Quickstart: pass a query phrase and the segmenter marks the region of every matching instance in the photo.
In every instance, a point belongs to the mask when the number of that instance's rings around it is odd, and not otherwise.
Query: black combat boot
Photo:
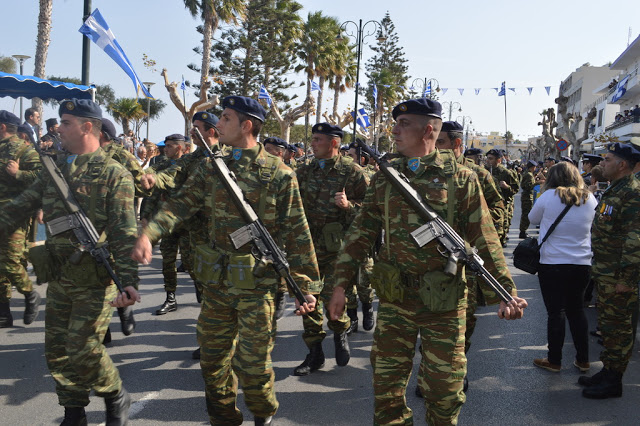
[[[526,231],[520,231],[519,235],[519,239],[525,239],[529,236],[526,233]]]
[[[622,397],[622,373],[611,370],[606,370],[606,372],[602,377],[599,383],[593,384],[584,388],[582,392],[583,396],[590,399],[605,399],[613,397]]]
[[[8,302],[3,302],[5,303],[0,303],[0,328],[5,328],[12,327],[13,325],[13,320],[10,309],[10,303]]]
[[[107,344],[111,342],[112,340],[112,338],[111,333],[109,328],[107,328],[107,330],[103,339],[103,344]]]
[[[177,304],[175,296],[175,292],[166,292],[167,296],[165,301],[160,308],[156,311],[156,315],[163,315],[172,312],[177,311]]]
[[[134,317],[133,308],[130,306],[123,308],[117,308],[118,313],[121,323],[121,328],[122,332],[125,336],[129,336],[134,332],[136,324]]]
[[[198,305],[202,303],[202,294],[198,285],[194,280],[194,282],[195,292]]]
[[[272,426],[273,424],[273,416],[265,417],[257,417],[257,415],[254,419],[254,424],[257,426]]]
[[[186,272],[186,270],[184,266],[184,263],[180,262],[182,263],[176,268],[176,272],[182,273]]]
[[[586,376],[580,376],[578,380],[578,384],[584,386],[592,386],[601,382],[603,378],[607,373],[608,370],[607,370],[603,368],[600,372],[597,373],[590,377]]]
[[[285,312],[286,303],[285,294],[286,293],[282,292],[279,291],[276,293],[275,304],[276,309],[275,314],[275,319],[278,320],[282,318]]]
[[[25,309],[23,319],[25,325],[29,325],[35,320],[37,316],[39,311],[41,298],[39,294],[35,290],[25,294]]]
[[[197,360],[201,359],[201,349],[199,346],[197,349],[192,352],[192,359]]]
[[[129,415],[129,410],[131,403],[131,399],[127,391],[122,387],[120,391],[114,398],[105,398],[106,412],[106,426],[127,426]]]
[[[325,360],[325,356],[323,351],[321,342],[317,342],[310,349],[310,353],[306,357],[304,362],[299,366],[294,369],[294,376],[304,376],[308,375],[317,370],[324,367]]]
[[[87,420],[85,411],[84,407],[65,407],[65,415],[63,421],[59,426],[87,426]]]
[[[347,338],[346,332],[341,333],[334,333],[335,353],[336,362],[338,366],[346,366],[350,359],[350,350]]]
[[[352,309],[348,308],[346,311],[347,315],[350,319],[350,325],[348,329],[346,330],[346,334],[349,335],[353,332],[357,332],[358,330],[358,323],[357,308]]]
[[[362,303],[363,321],[363,328],[365,331],[369,331],[373,329],[375,324],[374,317],[373,307],[372,303]]]

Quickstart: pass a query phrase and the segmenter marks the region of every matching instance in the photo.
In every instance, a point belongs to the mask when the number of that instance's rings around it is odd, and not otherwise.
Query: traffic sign
[[[562,139],[561,139],[557,141],[556,146],[558,150],[563,151],[567,149],[568,147],[568,143],[566,140]]]

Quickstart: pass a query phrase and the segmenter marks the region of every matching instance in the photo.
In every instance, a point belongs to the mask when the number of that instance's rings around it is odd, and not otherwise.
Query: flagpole
[[[84,85],[89,85],[90,56],[90,44],[91,40],[83,35],[82,36],[82,55],[81,78],[81,83]],[[91,0],[84,0],[83,23],[88,19],[91,14]]]
[[[504,88],[504,100],[505,120],[505,150],[507,154],[507,156],[509,155],[508,148],[507,133],[508,135],[507,115],[507,101],[506,82],[503,82]]]
[[[187,108],[186,99],[186,95],[185,90],[186,92],[186,87],[184,81],[184,75],[182,75],[182,82],[181,87],[182,85],[183,98],[183,102],[185,110],[185,136],[186,138],[189,134],[190,127],[189,124],[190,118],[187,113],[188,112]]]

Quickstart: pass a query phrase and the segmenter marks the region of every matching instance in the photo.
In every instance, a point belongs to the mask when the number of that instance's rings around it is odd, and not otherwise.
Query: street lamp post
[[[417,85],[421,90],[421,97],[425,97],[425,91],[427,87],[430,87],[431,89],[428,95],[428,99],[433,99],[433,91],[440,91],[440,88],[438,80],[434,78],[429,78],[429,79],[425,77],[424,79],[418,78],[414,79],[412,84],[410,90],[414,89]]]
[[[23,75],[23,67],[24,61],[30,58],[30,56],[26,55],[12,55],[12,57],[16,59],[19,63],[20,76],[21,75]],[[22,123],[23,119],[23,99],[24,98],[20,97],[20,120]]]
[[[458,119],[462,119],[462,122],[463,132],[465,132],[465,137],[464,142],[466,146],[468,139],[469,128],[472,123],[472,120],[470,116],[458,116],[456,119],[457,123],[461,121]]]
[[[457,102],[443,102],[442,104],[443,110],[448,103],[449,112],[448,119],[450,122],[452,118],[453,109],[456,108],[458,112],[462,112],[461,104]]]
[[[336,38],[337,41],[341,41],[344,39],[342,35],[343,31],[348,37],[354,37],[356,41],[357,66],[356,71],[355,101],[354,108],[354,119],[353,142],[356,142],[358,109],[358,99],[359,77],[360,64],[364,39],[375,34],[377,30],[379,34],[377,38],[378,41],[383,41],[387,39],[382,34],[382,25],[380,22],[373,20],[367,21],[364,25],[361,18],[358,23],[351,21],[345,21],[340,27],[340,32]],[[360,160],[360,148],[357,149],[358,157],[358,163]],[[365,30],[371,23],[373,28],[364,32]],[[354,27],[354,29],[348,29],[350,25]]]
[[[147,119],[146,138],[149,142],[149,132],[150,112],[150,98],[147,98]],[[143,82],[150,94],[151,87],[156,83],[152,82]]]

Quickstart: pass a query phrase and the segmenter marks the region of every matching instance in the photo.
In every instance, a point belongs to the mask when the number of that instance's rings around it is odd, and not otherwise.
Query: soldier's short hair
[[[262,121],[261,121],[257,118],[238,111],[236,109],[236,113],[238,116],[240,124],[241,123],[248,120],[252,123],[252,136],[257,137],[259,134],[261,130],[263,123]]]

